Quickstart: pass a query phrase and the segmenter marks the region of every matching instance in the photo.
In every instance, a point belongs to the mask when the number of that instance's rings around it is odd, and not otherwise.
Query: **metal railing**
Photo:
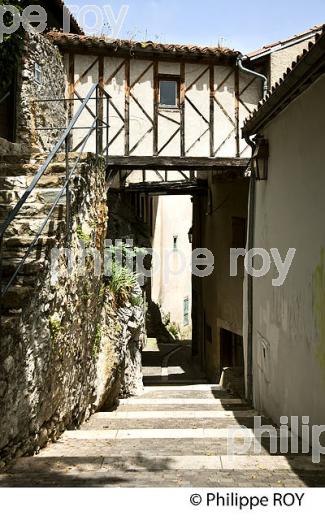
[[[109,110],[110,96],[99,84],[95,84],[90,90],[85,98],[77,97],[80,102],[80,106],[66,128],[50,127],[37,128],[40,130],[64,130],[56,144],[48,155],[43,165],[39,168],[32,181],[19,200],[0,226],[0,280],[1,288],[0,295],[1,301],[8,292],[41,236],[49,221],[54,211],[65,193],[66,195],[66,214],[67,232],[69,228],[70,218],[70,203],[69,184],[74,175],[82,157],[83,153],[91,135],[95,132],[96,140],[95,151],[96,157],[105,156],[107,165],[109,138]],[[2,264],[3,242],[5,237],[5,233],[16,218],[57,154],[61,151],[64,146],[65,152],[65,160],[66,168],[65,181],[54,201],[46,217],[38,229],[35,236],[11,277],[3,288]],[[87,134],[83,138],[81,143],[77,146],[75,150],[71,150],[71,143],[72,131],[81,129],[87,130]],[[93,122],[91,126],[83,127],[76,126],[81,115],[86,109],[93,117]],[[71,169],[70,167],[70,153],[78,150],[78,155]],[[62,101],[63,99],[41,99],[36,101],[40,103],[45,102]],[[92,100],[96,100],[96,111],[91,110],[88,103]],[[106,121],[103,120],[103,100],[106,99]],[[70,98],[63,101],[72,101]],[[105,146],[103,143],[105,138]]]
[[[1,99],[0,97],[0,104],[4,102],[10,95],[11,94],[9,90]]]

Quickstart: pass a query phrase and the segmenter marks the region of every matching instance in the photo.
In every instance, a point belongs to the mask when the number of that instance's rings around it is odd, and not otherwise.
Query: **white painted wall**
[[[152,298],[156,303],[160,305],[164,314],[170,313],[171,320],[179,325],[182,330],[184,328],[183,311],[184,298],[189,297],[190,307],[189,311],[191,320],[191,306],[192,294],[190,260],[193,248],[189,242],[188,233],[192,225],[192,204],[190,196],[176,196],[167,196],[155,197],[155,203],[157,207],[157,215],[153,243],[154,255],[153,259]],[[177,251],[173,251],[173,236],[178,236],[178,244]],[[184,259],[189,269],[182,269]]]
[[[185,63],[185,74],[186,98],[185,105],[185,147],[186,155],[192,157],[210,157],[210,133],[209,129],[210,113],[210,90],[208,65],[196,63]],[[131,88],[130,107],[130,155],[153,155],[153,140],[152,121],[154,117],[154,98],[153,77],[154,71],[152,62],[138,59],[131,59],[130,72]],[[221,65],[214,67],[215,88],[214,118],[215,148],[214,152],[217,157],[234,157],[236,153],[236,137],[237,133],[236,114],[235,75],[233,68]],[[110,138],[115,138],[109,150],[111,155],[125,155],[125,130],[120,131],[123,126],[123,122],[120,116],[125,117],[125,70],[124,59],[117,57],[104,57],[104,78],[106,91],[111,95],[115,107],[110,108]],[[180,131],[176,134],[170,143],[166,146],[170,138],[177,130],[181,117],[179,109],[160,109],[158,120],[158,148],[161,156],[180,156],[181,152]],[[96,55],[81,55],[75,54],[75,88],[80,96],[84,97],[99,78],[99,63]],[[240,90],[244,90],[242,94],[239,109],[240,124],[249,115],[249,111],[256,107],[261,95],[261,85],[257,79],[245,91],[244,89],[252,79],[250,75],[240,75]],[[160,62],[158,66],[159,74],[180,75],[180,62]],[[80,126],[89,126],[94,119],[85,111],[80,119]],[[80,142],[87,132],[86,130],[75,131],[74,144]],[[240,135],[240,151],[242,156],[249,156],[249,151]],[[95,142],[94,137],[85,151],[94,151]],[[95,102],[91,101],[90,107],[95,111]],[[75,111],[81,103],[75,102]],[[175,123],[163,117],[164,115],[175,121]],[[201,115],[193,108],[192,104],[198,109]],[[69,60],[65,56],[66,68]],[[144,111],[137,105],[138,100]]]
[[[275,270],[265,277],[254,280],[253,354],[254,362],[254,396],[255,406],[269,415],[278,423],[280,415],[309,415],[311,424],[325,424],[325,242],[324,219],[325,181],[324,171],[325,107],[324,102],[325,76],[312,86],[270,123],[264,132],[270,143],[269,179],[265,182],[257,182],[255,228],[255,247],[278,248],[282,257],[286,255],[288,248],[296,248],[297,252],[285,284],[281,288],[272,287],[272,280],[275,276]]]
[[[303,53],[304,49],[308,49],[309,42],[315,42],[315,36],[309,39],[291,46],[284,49],[281,49],[271,54],[270,73],[270,82],[272,86],[281,78],[286,71],[288,67],[291,67],[293,61],[296,61],[297,57]]]

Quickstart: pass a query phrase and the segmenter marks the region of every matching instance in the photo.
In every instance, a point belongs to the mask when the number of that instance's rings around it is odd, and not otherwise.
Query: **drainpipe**
[[[246,397],[251,403],[253,400],[253,277],[248,274],[247,283],[247,317],[248,321],[247,340],[247,393]],[[250,250],[254,248],[255,209],[256,178],[253,171],[250,178],[249,198],[248,217],[249,226],[248,231],[247,249]],[[243,61],[249,58],[240,54],[237,58],[237,62],[236,63],[240,71],[254,76],[263,81],[263,98],[266,97],[268,90],[268,78],[264,75],[250,69],[244,66]],[[247,143],[252,149],[252,155],[255,148],[255,142],[247,135],[245,139]]]
[[[253,402],[253,277],[247,273],[247,352],[247,382],[246,397],[249,402]],[[254,248],[255,209],[256,182],[255,173],[252,171],[251,173],[249,191],[248,220],[248,227],[247,250],[249,251]],[[252,155],[255,148],[255,144],[248,135],[245,139],[247,143],[252,149]]]
[[[268,91],[268,78],[264,75],[247,68],[243,65],[243,61],[249,58],[240,54],[237,58],[237,62],[236,62],[239,69],[241,71],[248,74],[253,75],[263,81],[263,97],[264,99]]]

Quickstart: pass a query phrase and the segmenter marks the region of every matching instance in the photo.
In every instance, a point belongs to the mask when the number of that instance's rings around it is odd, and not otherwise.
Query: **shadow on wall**
[[[148,290],[147,292],[147,298],[148,308],[146,318],[147,335],[151,338],[156,338],[158,343],[174,343],[175,341],[174,337],[170,334],[163,322],[160,308],[151,298]]]

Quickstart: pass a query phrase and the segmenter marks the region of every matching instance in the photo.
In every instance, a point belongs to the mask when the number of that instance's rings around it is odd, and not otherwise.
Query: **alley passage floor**
[[[242,426],[252,429],[254,412],[241,399],[226,392],[217,385],[210,385],[202,378],[202,374],[191,365],[190,348],[184,344],[175,350],[175,345],[157,345],[150,343],[143,357],[145,390],[141,396],[122,401],[116,411],[96,413],[79,431],[67,431],[57,443],[50,445],[37,456],[19,459],[7,472],[0,475],[0,486],[19,487],[230,487],[280,487],[325,486],[325,461],[318,465],[312,464],[309,456],[296,456],[288,457],[269,454],[267,439],[263,443],[261,453],[257,455],[251,447],[245,455],[239,453],[242,447],[237,439],[237,454],[233,456],[227,452],[227,438]],[[271,424],[268,419],[264,418],[264,424]]]

